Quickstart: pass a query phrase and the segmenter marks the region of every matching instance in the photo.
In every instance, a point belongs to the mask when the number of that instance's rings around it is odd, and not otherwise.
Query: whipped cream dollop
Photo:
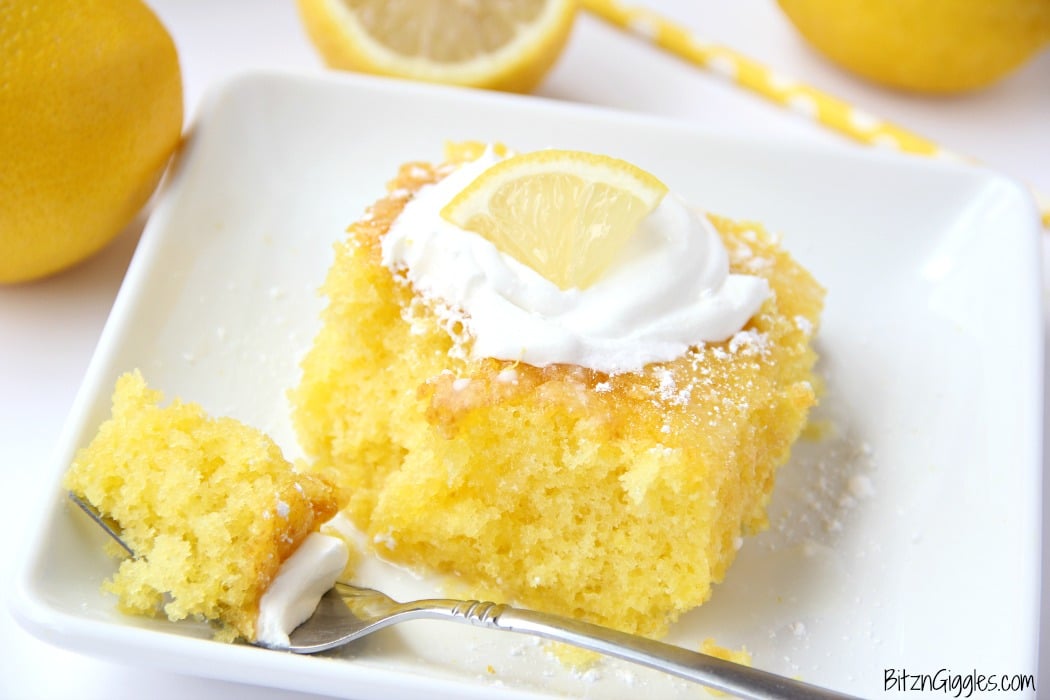
[[[441,218],[440,210],[457,194],[499,159],[490,148],[482,157],[455,170],[439,182],[423,187],[406,205],[382,241],[383,263],[394,271],[403,271],[418,293],[463,316],[459,319],[473,340],[470,350],[472,358],[490,357],[542,366],[564,362],[608,373],[636,371],[648,363],[673,360],[698,343],[723,341],[741,330],[771,292],[765,278],[730,273],[728,254],[713,224],[670,192],[644,220],[621,254],[599,280],[587,288],[563,290],[530,267],[499,251],[492,243]]]
[[[285,650],[290,644],[289,636],[293,630],[312,615],[322,597],[333,585],[346,566],[348,559],[348,548],[344,541],[339,538],[315,532],[307,536],[291,556],[284,561],[277,574],[261,598],[256,628],[256,642],[261,645]]]

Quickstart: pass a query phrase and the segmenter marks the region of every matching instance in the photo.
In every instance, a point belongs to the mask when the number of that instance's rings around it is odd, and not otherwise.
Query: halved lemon
[[[483,236],[500,250],[532,268],[563,289],[588,287],[600,278],[631,238],[642,219],[657,206],[667,191],[667,187],[655,177],[637,166],[617,158],[578,151],[544,150],[515,156],[502,160],[485,171],[446,205],[441,212],[442,217],[455,225]]]
[[[298,0],[300,15],[309,36],[329,67],[435,82],[523,92],[535,86],[555,62],[569,36],[576,12],[576,0]]]

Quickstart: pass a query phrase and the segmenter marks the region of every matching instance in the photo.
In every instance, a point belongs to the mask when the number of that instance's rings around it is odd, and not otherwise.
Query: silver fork
[[[659,670],[743,698],[755,700],[850,700],[851,696],[661,642],[565,617],[488,602],[441,599],[426,599],[401,603],[376,590],[338,582],[321,599],[313,615],[291,633],[289,647],[267,647],[300,654],[323,652],[346,644],[386,627],[412,619],[443,619],[491,629],[529,634],[580,647]],[[134,558],[134,552],[121,538],[119,525],[102,515],[93,505],[70,493],[69,498]]]

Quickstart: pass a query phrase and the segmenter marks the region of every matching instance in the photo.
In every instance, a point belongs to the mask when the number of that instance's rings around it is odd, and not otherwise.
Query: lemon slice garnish
[[[562,289],[588,287],[600,278],[631,238],[642,219],[656,207],[667,191],[667,187],[654,176],[631,163],[607,156],[568,150],[543,150],[515,156],[502,160],[485,171],[442,209],[441,216],[451,223],[482,236],[503,252],[532,268]]]
[[[437,82],[525,92],[537,84],[558,57],[570,33],[576,10],[575,0],[509,0],[464,2],[460,0],[298,0],[300,15],[310,38],[330,67]]]

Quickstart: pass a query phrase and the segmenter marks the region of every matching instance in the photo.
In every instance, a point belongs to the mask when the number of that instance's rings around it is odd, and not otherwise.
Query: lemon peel
[[[139,0],[55,0],[46,3],[17,1],[0,5],[0,130],[0,283],[22,282],[50,275],[86,258],[103,247],[129,223],[151,195],[181,135],[183,112],[181,77],[175,45],[158,18]]]
[[[778,0],[780,7],[804,37],[815,47],[840,66],[883,85],[926,93],[951,93],[981,88],[1007,75],[1050,42],[1050,3],[1045,0],[914,0],[910,2],[891,0]]]

